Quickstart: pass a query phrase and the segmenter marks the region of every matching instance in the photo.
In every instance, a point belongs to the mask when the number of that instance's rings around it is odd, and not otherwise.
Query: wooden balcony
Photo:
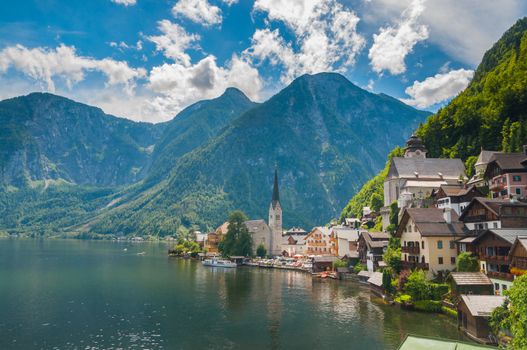
[[[509,265],[510,263],[509,258],[508,256],[494,255],[489,256],[485,255],[482,255],[478,258],[481,260],[487,261],[488,262],[495,263],[503,265]]]
[[[410,270],[417,269],[428,270],[429,268],[429,264],[427,263],[423,263],[406,261],[402,261],[402,265],[403,269],[412,269]]]
[[[490,278],[501,279],[499,280],[513,281],[514,279],[514,275],[510,273],[500,272],[491,271],[487,271],[487,276]]]
[[[401,248],[401,252],[411,254],[418,254],[420,253],[420,249],[419,246],[402,246]]]

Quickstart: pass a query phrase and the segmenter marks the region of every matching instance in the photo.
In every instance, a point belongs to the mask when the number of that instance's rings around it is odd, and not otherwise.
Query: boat
[[[231,261],[219,259],[206,259],[201,263],[205,266],[217,267],[230,268],[236,268],[236,263],[231,262]]]

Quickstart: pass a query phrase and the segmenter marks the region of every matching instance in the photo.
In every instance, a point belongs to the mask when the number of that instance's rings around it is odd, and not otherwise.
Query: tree
[[[471,178],[475,173],[475,163],[477,162],[478,156],[469,156],[465,162],[466,174],[468,178]]]
[[[480,271],[479,264],[477,258],[473,256],[471,252],[462,252],[462,253],[458,255],[456,263],[456,270],[459,272],[475,272]]]
[[[513,349],[527,349],[527,275],[523,275],[515,279],[511,288],[506,293],[510,301],[509,314],[505,321],[510,326],[510,330],[513,337],[510,344]]]
[[[267,251],[263,243],[260,243],[260,246],[259,244],[256,251],[256,255],[261,258],[263,258],[267,255]]]
[[[377,212],[378,212],[383,205],[383,199],[380,193],[374,193],[370,198],[370,207],[372,211]]]
[[[226,256],[231,256],[235,255],[248,256],[252,255],[252,238],[245,224],[247,218],[243,212],[239,211],[235,211],[230,214],[228,222],[229,222],[227,233],[225,237],[219,246],[219,249],[222,254]]]
[[[398,220],[399,210],[397,201],[395,201],[390,204],[390,210],[389,219],[390,225],[394,225],[396,231],[398,224]]]
[[[430,291],[429,284],[426,278],[425,273],[421,270],[415,270],[409,275],[404,287],[405,292],[411,296],[413,301],[424,300],[429,299]]]
[[[392,275],[391,270],[390,268],[386,268],[383,270],[382,283],[384,290],[388,292],[388,293],[392,293],[393,292],[392,279]]]
[[[402,267],[401,258],[400,239],[392,236],[389,240],[388,246],[386,250],[383,254],[383,260],[391,269],[397,273],[399,273]]]

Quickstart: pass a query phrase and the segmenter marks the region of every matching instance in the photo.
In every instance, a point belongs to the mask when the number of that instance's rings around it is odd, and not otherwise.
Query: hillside
[[[176,162],[168,177],[146,191],[123,194],[123,200],[108,213],[104,213],[90,224],[90,230],[99,233],[143,233],[164,235],[175,232],[180,226],[210,229],[224,221],[230,210],[240,208],[253,218],[266,218],[271,193],[273,169],[276,165],[279,170],[282,203],[285,226],[300,225],[307,227],[326,222],[337,214],[350,196],[370,177],[383,166],[385,154],[397,144],[402,143],[414,127],[426,118],[427,113],[416,110],[388,96],[372,94],[354,85],[339,74],[324,73],[302,76],[268,101],[249,110],[233,122],[218,136],[184,156]]]
[[[482,148],[489,150],[520,151],[522,145],[527,143],[527,18],[523,18],[508,30],[485,54],[475,73],[473,80],[465,90],[418,128],[416,132],[422,139],[428,150],[430,157],[456,157],[465,160],[469,176],[476,158]],[[371,203],[372,196],[382,196],[385,173],[380,173],[360,190],[351,200],[342,212],[341,217],[354,216],[359,215],[358,209]]]
[[[108,186],[129,184],[139,180],[145,175],[150,163],[152,151],[164,128],[164,124],[139,123],[105,114],[101,109],[89,106],[55,95],[44,93],[33,93],[29,95],[6,100],[0,102],[0,186],[14,186],[19,187],[34,186],[36,182],[44,180],[63,180],[74,184]]]

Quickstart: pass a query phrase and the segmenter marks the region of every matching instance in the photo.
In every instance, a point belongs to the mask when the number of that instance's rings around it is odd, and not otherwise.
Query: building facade
[[[515,198],[520,199],[527,198],[527,155],[524,153],[496,153],[491,158],[485,172],[485,178],[487,181],[493,198],[500,198],[504,199]]]

